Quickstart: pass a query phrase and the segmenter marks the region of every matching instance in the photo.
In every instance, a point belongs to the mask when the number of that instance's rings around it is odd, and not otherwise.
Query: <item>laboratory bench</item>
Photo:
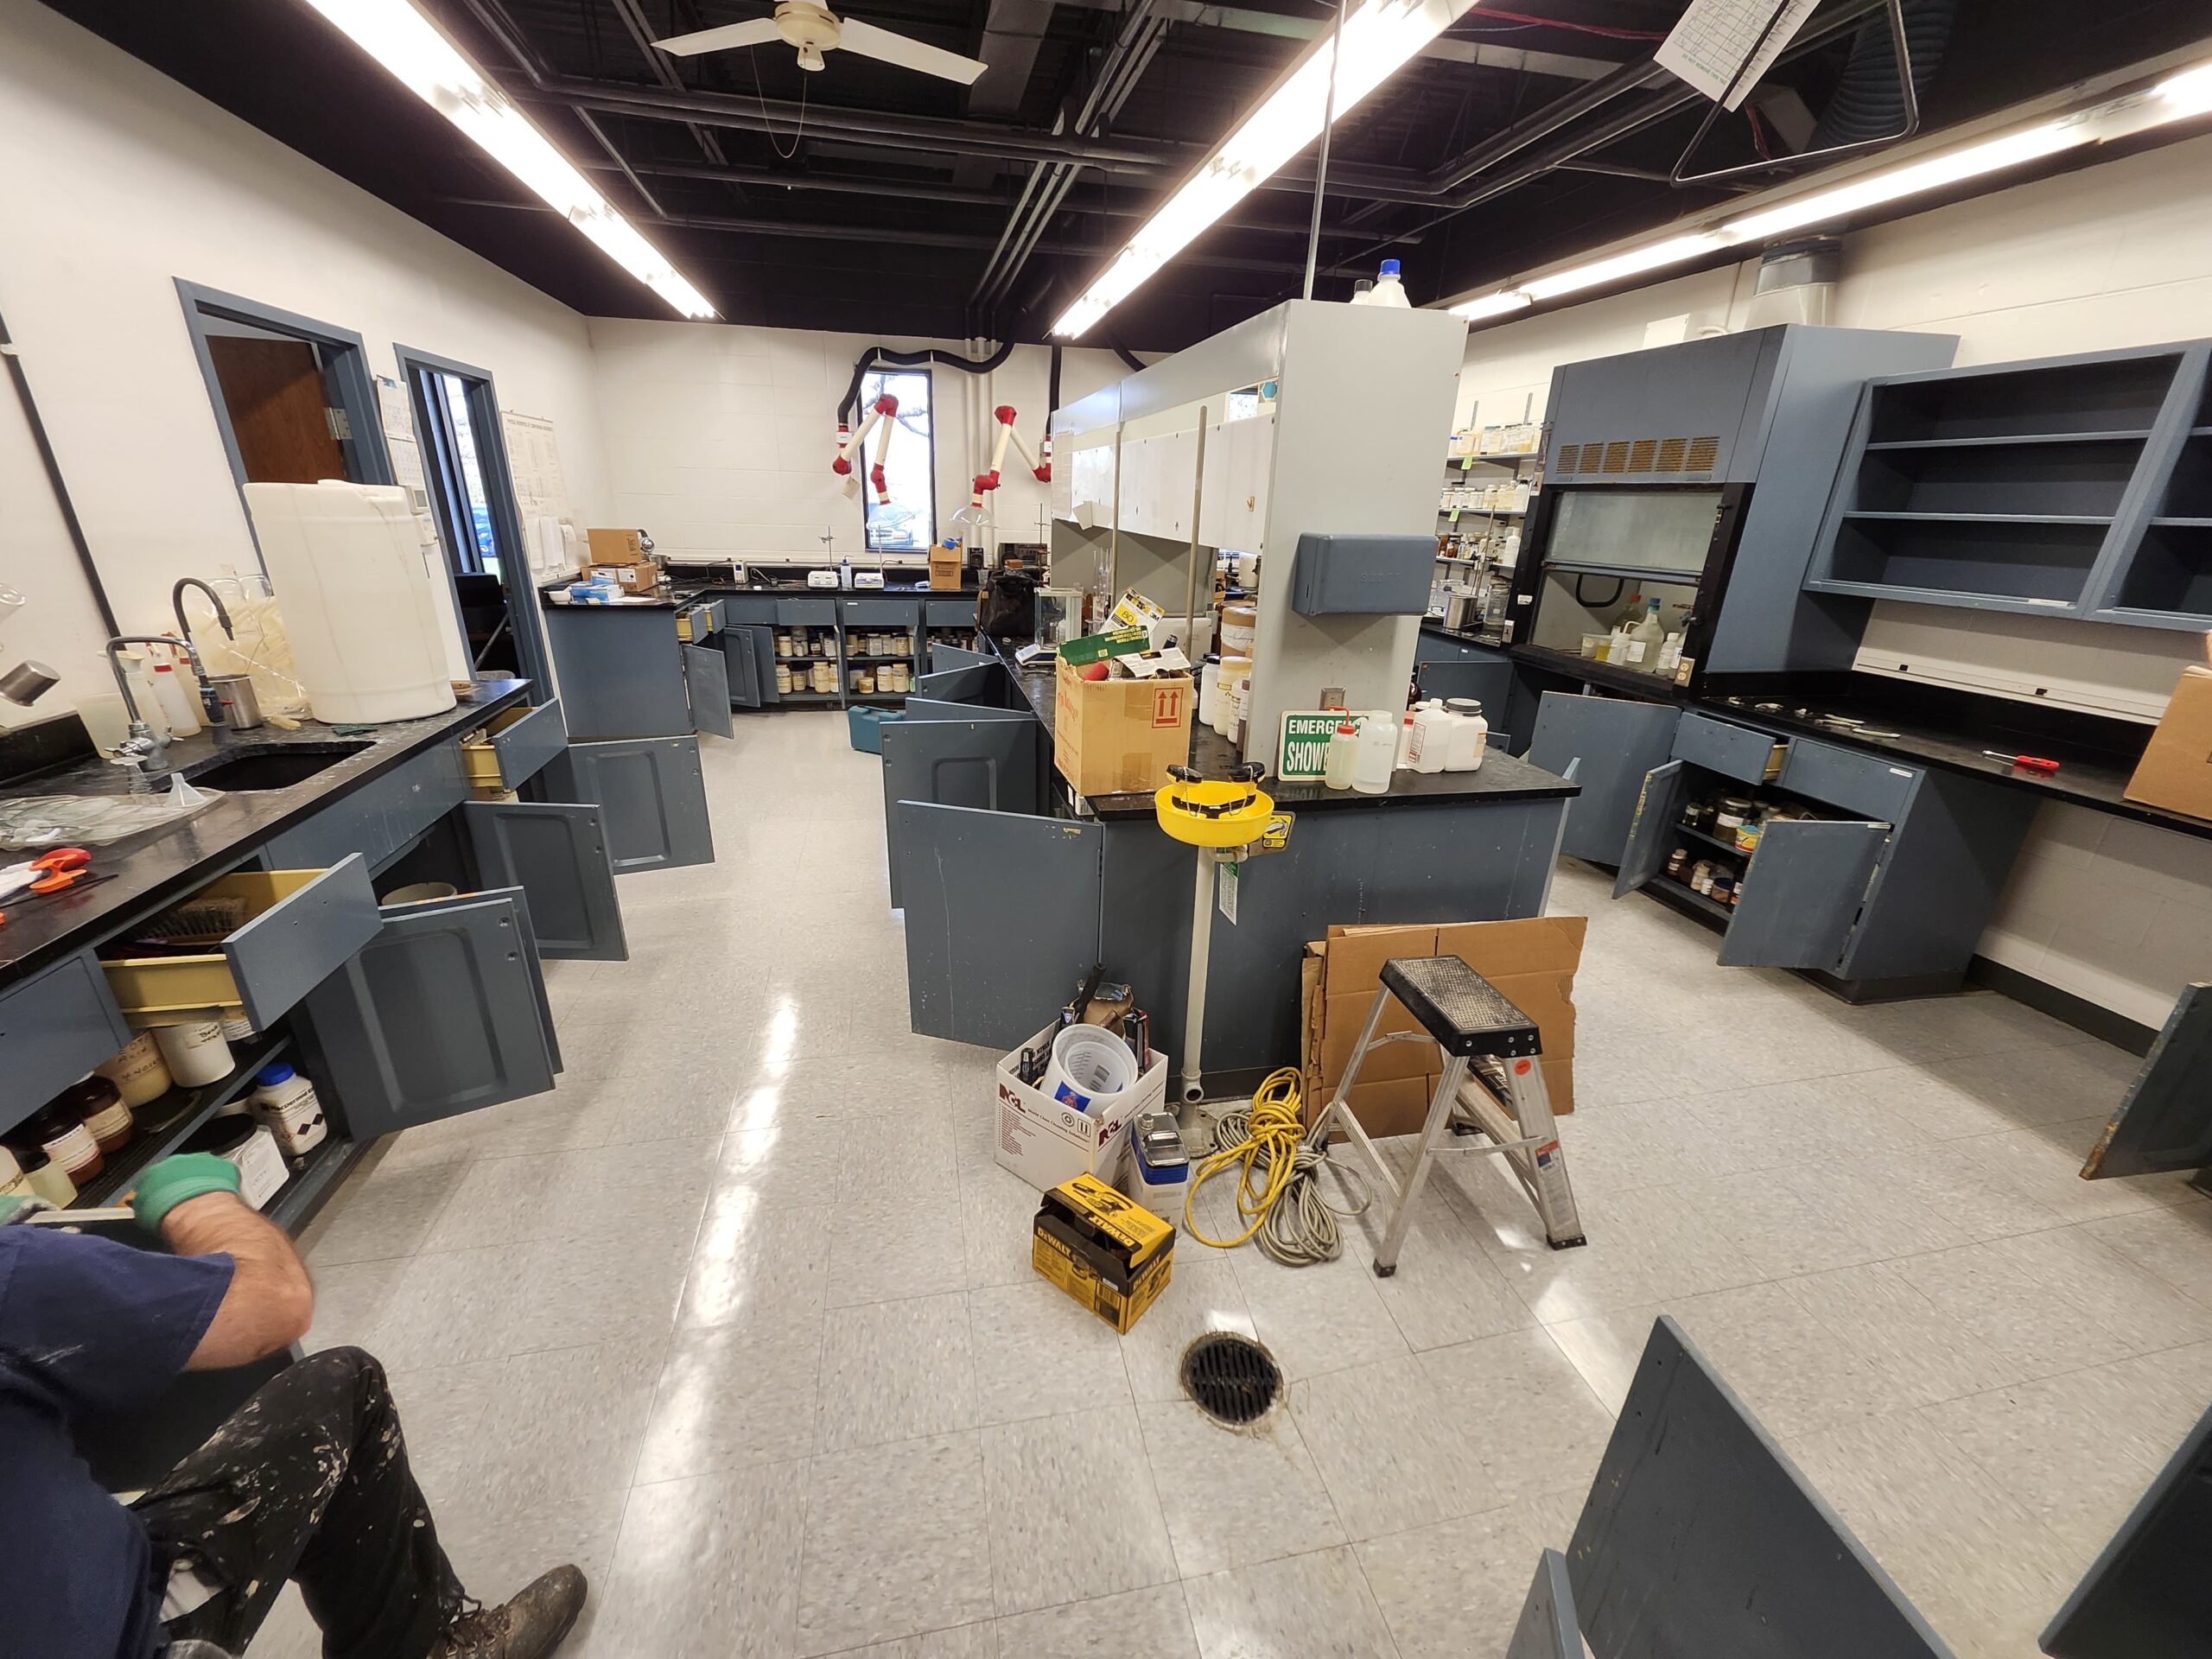
[[[372,1142],[387,1133],[549,1090],[563,1064],[541,964],[550,959],[626,960],[613,824],[628,807],[601,803],[651,791],[655,762],[625,767],[569,742],[559,700],[533,703],[529,682],[494,678],[448,712],[340,737],[319,722],[177,739],[163,760],[209,789],[213,803],[184,822],[91,849],[97,885],[29,903],[9,901],[0,935],[0,1135],[8,1133],[149,1028],[227,1020],[251,1034],[233,1036],[226,1074],[206,1084],[179,1084],[134,1110],[135,1135],[79,1192],[79,1208],[116,1202],[146,1165],[181,1147],[218,1114],[248,1094],[261,1067],[282,1058],[314,1085],[329,1125],[326,1139],[294,1159],[263,1213],[296,1234]],[[131,788],[130,777],[92,753],[79,722],[67,717],[0,737],[0,798],[112,795]],[[261,1378],[257,1372],[220,1388],[198,1378],[172,1402],[128,1425],[128,1442],[87,1446],[105,1478],[154,1472],[200,1440]],[[392,903],[391,894],[421,883],[443,883],[451,896]],[[687,862],[712,856],[703,841],[683,849]],[[205,943],[210,917],[228,933]]]
[[[904,909],[911,1020],[916,1032],[1008,1049],[1033,1034],[1093,963],[1134,986],[1152,1018],[1154,1046],[1178,1055],[1191,940],[1194,850],[1160,830],[1146,793],[1076,797],[1052,766],[1055,683],[1050,658],[1024,668],[999,644],[988,652],[939,652],[901,719],[881,729],[888,873],[894,906]],[[1333,925],[1500,919],[1541,913],[1573,783],[1496,751],[1476,772],[1395,776],[1389,792],[1373,796],[1303,785],[1285,787],[1276,798],[1296,817],[1287,848],[1243,864],[1213,912],[1204,1069],[1209,1079],[1235,1085],[1300,1058],[1300,965],[1305,944]],[[1194,727],[1190,759],[1202,772],[1219,776],[1237,761],[1233,747],[1205,726]]]

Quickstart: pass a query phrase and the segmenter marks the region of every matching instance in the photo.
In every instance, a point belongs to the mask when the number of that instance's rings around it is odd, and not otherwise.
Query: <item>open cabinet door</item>
[[[520,888],[526,893],[542,959],[627,960],[620,905],[600,808],[590,804],[515,802],[469,802],[460,809],[480,879],[488,887]]]
[[[1872,821],[1769,820],[1738,886],[1735,909],[1718,956],[1720,964],[1837,971],[1890,835],[1890,825]]]
[[[617,874],[713,862],[715,856],[696,736],[611,740],[571,744],[565,753],[569,774],[548,787],[560,790],[565,798],[598,804]]]
[[[2085,1179],[2116,1177],[2212,1166],[2212,983],[2186,985],[2137,1077],[2081,1172]]]
[[[1039,804],[1038,726],[1034,720],[982,719],[889,722],[882,728],[884,800],[892,907],[902,908],[899,802],[907,801],[974,808],[1020,816],[1035,815]]]
[[[763,706],[759,644],[753,627],[740,626],[725,630],[718,638],[716,648],[722,653],[730,704],[734,708],[757,709]]]
[[[1101,824],[905,800],[892,807],[907,902],[905,929],[912,1027],[916,1033],[1009,1050],[1050,1021],[1071,989],[1099,958],[1104,828]]]
[[[1620,862],[1612,896],[1618,899],[1649,883],[1664,865],[1675,828],[1683,782],[1683,763],[1671,761],[1651,771],[1643,780],[1624,846],[1618,854]],[[1569,822],[1571,826],[1573,802],[1569,804]],[[1578,765],[1580,756],[1567,764]]]
[[[386,908],[378,938],[302,1000],[350,1136],[359,1141],[541,1092],[553,1087],[555,1061],[544,1019],[542,977],[513,889]]]
[[[1526,759],[1533,765],[1557,774],[1579,757],[1582,793],[1568,804],[1562,849],[1566,854],[1608,866],[1619,863],[1643,779],[1669,759],[1679,713],[1671,704],[1547,691],[1542,695]]]
[[[728,737],[734,736],[728,662],[721,648],[713,645],[685,644],[683,647],[685,676],[694,727],[700,733]]]

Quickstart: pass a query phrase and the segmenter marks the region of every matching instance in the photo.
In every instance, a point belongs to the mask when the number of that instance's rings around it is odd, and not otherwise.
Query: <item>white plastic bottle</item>
[[[182,736],[197,734],[202,726],[195,691],[188,689],[188,682],[169,661],[154,664],[152,672],[156,699],[162,710],[173,735]]]
[[[1412,768],[1411,750],[1414,734],[1414,713],[1409,709],[1404,715],[1400,728],[1394,769],[1404,770]]]
[[[1448,753],[1449,719],[1440,702],[1432,699],[1417,705],[1414,712],[1414,734],[1409,746],[1409,757],[1413,770],[1419,773],[1435,773],[1445,770]]]
[[[153,673],[145,656],[136,650],[124,650],[118,652],[130,693],[130,701],[139,718],[145,722],[157,737],[170,734],[167,713],[159,698]]]
[[[1358,730],[1355,773],[1351,786],[1358,792],[1375,794],[1386,793],[1390,787],[1396,737],[1387,721],[1370,718],[1362,722]]]
[[[1447,735],[1446,770],[1457,772],[1478,770],[1485,753],[1488,727],[1478,700],[1469,698],[1447,699],[1446,711],[1452,721]]]
[[[1351,787],[1357,772],[1359,729],[1347,718],[1339,724],[1326,747],[1324,781],[1328,789],[1341,790]]]
[[[1410,301],[1405,292],[1400,277],[1401,265],[1396,258],[1387,258],[1381,262],[1377,280],[1374,288],[1366,297],[1365,303],[1375,306],[1398,308],[1412,308]]]

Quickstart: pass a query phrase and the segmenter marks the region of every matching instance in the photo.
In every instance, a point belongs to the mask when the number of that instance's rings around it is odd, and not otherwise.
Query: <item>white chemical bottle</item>
[[[1408,757],[1413,770],[1419,773],[1434,773],[1445,771],[1448,757],[1449,717],[1440,702],[1430,700],[1416,705],[1414,713],[1414,734],[1408,745]]]
[[[450,624],[450,594],[436,591],[423,556],[420,527],[403,487],[326,481],[312,485],[255,482],[244,486],[247,503],[313,715],[325,722],[381,722],[435,715],[455,706],[444,629]]]
[[[1390,258],[1381,261],[1376,283],[1365,298],[1365,304],[1395,308],[1411,308],[1411,302],[1403,288],[1401,279],[1401,264],[1397,259]]]
[[[1359,747],[1359,729],[1349,719],[1338,725],[1326,748],[1324,782],[1329,789],[1341,790],[1351,787],[1357,768],[1357,753]]]
[[[1396,743],[1395,734],[1388,721],[1370,717],[1360,722],[1352,787],[1358,792],[1378,794],[1387,792],[1390,786]]]
[[[1488,728],[1478,700],[1468,698],[1447,699],[1446,712],[1452,721],[1447,734],[1446,771],[1468,772],[1478,769],[1485,754]]]
[[[197,734],[202,728],[196,692],[188,677],[179,673],[172,663],[162,662],[153,664],[152,675],[156,698],[168,721],[171,735],[184,736]]]

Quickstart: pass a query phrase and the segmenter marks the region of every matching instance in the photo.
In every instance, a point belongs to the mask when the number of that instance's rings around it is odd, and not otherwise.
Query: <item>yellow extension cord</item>
[[[1198,1242],[1216,1249],[1231,1249],[1257,1236],[1262,1250],[1287,1265],[1306,1265],[1335,1258],[1342,1251],[1338,1217],[1362,1213],[1370,1200],[1364,1175],[1345,1165],[1336,1165],[1341,1174],[1358,1179],[1363,1194],[1355,1208],[1339,1212],[1328,1205],[1317,1185],[1319,1167],[1329,1160],[1325,1147],[1307,1142],[1301,1112],[1302,1078],[1296,1068],[1282,1067],[1269,1074],[1254,1096],[1249,1112],[1224,1112],[1216,1122],[1215,1149],[1200,1162],[1185,1196],[1185,1229]],[[1237,1211],[1250,1224],[1233,1239],[1211,1238],[1194,1220],[1194,1202],[1205,1182],[1233,1168],[1239,1169]]]

